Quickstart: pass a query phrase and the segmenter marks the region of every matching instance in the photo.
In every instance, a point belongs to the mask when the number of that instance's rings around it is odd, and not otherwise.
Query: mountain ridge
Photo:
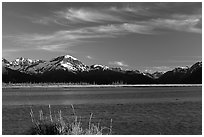
[[[98,64],[94,64],[90,66],[86,65],[76,58],[70,55],[63,55],[51,59],[47,61],[43,60],[33,60],[26,58],[21,57],[14,60],[10,62],[4,58],[2,58],[2,74],[3,82],[17,82],[21,83],[22,82],[74,82],[78,83],[83,82],[89,83],[104,84],[111,84],[115,82],[122,82],[125,84],[177,84],[194,83],[198,84],[202,83],[202,62],[198,62],[194,64],[190,67],[178,67],[172,70],[165,72],[166,73],[160,72],[155,72],[151,74],[146,72],[141,72],[138,70],[124,70],[121,68],[114,68]]]

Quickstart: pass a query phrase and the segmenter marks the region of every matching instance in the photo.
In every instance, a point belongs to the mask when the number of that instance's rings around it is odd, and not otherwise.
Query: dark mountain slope
[[[202,62],[198,62],[196,63],[189,68],[188,67],[186,68],[175,68],[174,70],[170,71],[169,71],[165,73],[157,79],[158,83],[165,84],[201,84],[202,82]]]
[[[9,68],[2,66],[2,81],[7,83],[10,82],[15,83],[30,82],[35,82],[39,81],[36,77],[28,74],[26,74],[16,70],[13,70]]]
[[[184,78],[182,79],[181,83],[192,84],[202,84],[202,62],[198,62],[192,66],[188,71]]]

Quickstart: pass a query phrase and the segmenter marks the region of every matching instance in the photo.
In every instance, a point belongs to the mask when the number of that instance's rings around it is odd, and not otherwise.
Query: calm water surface
[[[80,87],[80,88],[74,87],[76,88],[2,88],[2,104],[5,105],[49,105],[47,104],[55,105],[59,105],[82,104],[87,104],[92,103],[90,104],[105,103],[134,103],[157,102],[162,102],[189,101],[202,101],[202,87],[116,87],[112,88],[108,87],[104,88],[94,88],[96,87],[84,88]]]

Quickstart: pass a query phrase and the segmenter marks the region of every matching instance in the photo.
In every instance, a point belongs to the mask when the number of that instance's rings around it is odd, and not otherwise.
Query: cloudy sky
[[[136,2],[132,3],[120,3],[116,2],[112,3],[61,3],[4,3],[2,5],[2,31],[3,38],[2,43],[2,56],[10,61],[18,57],[24,57],[32,59],[42,59],[47,60],[62,55],[68,54],[77,58],[87,65],[98,64],[117,67],[121,67],[125,69],[137,69],[143,71],[166,71],[178,66],[189,66],[202,59],[202,4],[200,3],[151,3],[147,2],[143,3]]]

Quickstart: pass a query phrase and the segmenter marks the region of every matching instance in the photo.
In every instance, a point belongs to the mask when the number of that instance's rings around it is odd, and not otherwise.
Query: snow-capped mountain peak
[[[69,55],[65,55],[64,58],[70,58],[74,60],[78,60],[78,59],[74,57]]]
[[[88,67],[81,62],[81,61],[74,57],[69,55],[65,55],[61,62],[60,61],[61,66],[64,66],[62,67],[69,69],[67,70],[78,71],[86,71]]]
[[[10,62],[11,65],[16,66],[20,66],[18,65],[23,66],[28,66],[33,64],[37,61],[30,60],[32,59],[26,58],[21,57],[16,59],[15,60]]]
[[[51,62],[47,65],[50,66],[51,64],[55,64],[55,65],[53,65],[57,67],[52,67],[52,69],[60,69],[72,71],[84,71],[88,70],[88,67],[81,62],[81,61],[74,57],[69,55],[63,55],[65,56],[60,56],[55,58],[49,61]],[[59,65],[56,65],[57,63]]]

